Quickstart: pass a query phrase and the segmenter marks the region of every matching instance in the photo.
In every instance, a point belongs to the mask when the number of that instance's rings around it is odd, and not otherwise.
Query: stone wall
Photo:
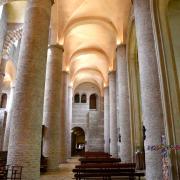
[[[103,113],[99,111],[90,110],[88,115],[87,132],[88,132],[87,137],[87,147],[88,151],[104,151],[104,122]]]
[[[103,103],[104,102],[100,102],[104,99],[101,96],[99,89],[94,85],[91,83],[84,83],[80,85],[74,90],[74,95],[78,93],[81,97],[82,94],[86,94],[87,98],[87,102],[85,103],[75,103],[73,98],[72,113],[72,128],[75,127],[81,127],[85,132],[85,139],[87,143],[85,149],[86,147],[86,151],[89,150],[94,151],[103,150],[104,142],[104,135],[103,130],[104,132],[103,119],[103,114],[101,111]],[[89,98],[91,94],[96,94],[97,96],[97,109],[95,110],[90,110],[89,107]]]

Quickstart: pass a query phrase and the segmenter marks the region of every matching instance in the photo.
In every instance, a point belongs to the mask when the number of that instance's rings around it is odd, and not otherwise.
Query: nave
[[[41,159],[44,158],[48,172],[59,170],[59,165],[63,164],[73,155],[77,155],[81,151],[101,151],[109,153],[115,158],[121,158],[123,162],[138,163],[137,154],[145,165],[140,168],[146,171],[146,180],[157,180],[166,179],[175,180],[180,179],[180,153],[179,149],[180,141],[180,46],[180,1],[176,0],[0,0],[0,151],[6,154],[6,162],[2,165],[18,166],[22,167],[22,180],[40,180]]]

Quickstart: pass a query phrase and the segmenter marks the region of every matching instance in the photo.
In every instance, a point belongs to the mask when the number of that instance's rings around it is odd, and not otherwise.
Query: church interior
[[[0,179],[17,179],[28,180],[83,179],[128,179],[165,180],[180,180],[180,174],[180,28],[180,0],[0,0]],[[70,168],[70,176],[62,178],[61,174],[64,170],[61,166]],[[53,179],[53,173],[62,172]]]

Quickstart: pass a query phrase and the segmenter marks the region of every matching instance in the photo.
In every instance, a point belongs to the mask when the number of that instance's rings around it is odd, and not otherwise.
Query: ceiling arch
[[[78,26],[91,24],[95,24],[100,25],[104,28],[107,28],[114,33],[117,38],[118,30],[111,20],[107,18],[103,17],[94,16],[90,16],[88,17],[79,17],[75,19],[69,21],[67,25],[65,27],[61,35],[61,39],[60,42],[64,43],[64,38],[75,28]]]
[[[102,75],[105,82],[107,82],[108,77],[107,75],[109,67],[108,62],[102,57],[98,56],[98,58],[96,54],[84,54],[80,56],[78,56],[71,61],[70,68],[70,76],[73,77],[79,70],[86,69],[93,69],[100,72]]]
[[[97,69],[88,67],[86,68],[82,68],[73,73],[71,77],[73,82],[76,77],[77,76],[81,73],[83,73],[84,75],[87,74],[85,75],[90,74],[92,77],[92,74],[96,76],[97,78],[98,76],[98,80],[102,81],[103,83],[105,80],[102,73]]]
[[[63,61],[63,70],[69,71],[71,79],[72,79],[75,86],[80,83],[90,81],[96,83],[100,89],[103,89],[104,84],[108,84],[108,74],[109,70],[115,70],[115,66],[114,61],[116,53],[116,48],[118,44],[125,42],[126,38],[127,27],[128,21],[128,16],[130,11],[131,5],[131,0],[89,0],[78,0],[74,1],[70,0],[54,0],[55,2],[52,9],[51,28],[51,32],[50,43],[58,43],[62,44],[64,48]],[[24,12],[25,3],[17,3],[10,3],[16,10],[18,4],[18,10],[21,9],[19,12]],[[12,37],[6,45],[7,52],[12,44],[17,38],[13,40]],[[17,17],[20,17],[21,14],[24,15],[23,13],[19,13],[15,11],[11,12],[9,10],[10,16],[8,17],[12,17],[15,12]],[[14,18],[10,20],[16,20],[16,23],[23,23],[18,18]],[[10,2],[14,0],[0,0],[0,2]],[[22,28],[20,32],[20,37],[22,32]]]
[[[5,76],[3,82],[6,83],[6,82],[13,83],[15,81],[16,77],[16,67],[13,62],[12,60],[7,60],[5,70]]]
[[[102,96],[103,94],[103,90],[99,85],[97,81],[91,78],[87,79],[81,79],[74,82],[73,89],[74,90],[80,85],[84,83],[88,83],[86,82],[94,84],[99,90]]]
[[[100,25],[96,24],[88,24],[84,25],[78,26],[70,31],[68,35],[66,37],[64,43],[64,61],[65,59],[64,65],[67,66],[69,65],[71,59],[80,54],[92,54],[92,52],[98,56],[100,55],[98,54],[103,54],[109,62],[109,66],[113,66],[113,60],[115,55],[116,43],[116,38],[114,33],[109,31],[109,29],[106,29]]]
[[[100,54],[98,55],[103,56],[103,59],[105,59],[109,66],[109,59],[107,54],[102,48],[96,47],[89,47],[87,48],[83,48],[76,51],[72,54],[69,60],[70,60],[70,66],[72,62],[72,61],[78,57],[79,56],[86,54]]]
[[[102,74],[98,71],[93,69],[82,69],[84,70],[80,70],[77,72],[76,73],[72,78],[71,81],[71,83],[73,86],[74,87],[78,86],[76,85],[81,83],[84,82],[92,82],[96,83],[96,84],[99,88],[100,89],[101,89],[102,91],[104,82]]]

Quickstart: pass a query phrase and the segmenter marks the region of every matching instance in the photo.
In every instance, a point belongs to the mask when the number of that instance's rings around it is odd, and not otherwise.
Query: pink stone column
[[[68,89],[68,119],[69,125],[67,130],[68,134],[68,158],[72,157],[71,156],[71,135],[72,121],[72,101],[73,91],[72,87],[69,86]]]
[[[68,118],[68,73],[64,71],[62,72],[61,93],[61,110],[60,127],[60,163],[63,163],[67,161],[68,155],[68,138],[68,129],[69,125]]]
[[[130,120],[129,101],[128,82],[127,64],[126,57],[126,46],[124,45],[120,45],[117,49],[117,72],[118,80],[117,89],[118,99],[117,104],[119,112],[117,121],[119,121],[120,133],[121,137],[120,148],[120,156],[123,162],[132,162],[131,151],[131,135]]]
[[[10,131],[10,136],[8,149],[8,153],[7,164],[14,165],[18,165],[23,166],[22,179],[27,180],[35,180],[40,179],[40,164],[41,142],[41,136],[43,108],[44,92],[45,78],[45,74],[47,54],[48,40],[50,19],[52,2],[51,0],[43,0],[29,0],[27,6],[22,39],[17,72],[17,78],[15,91],[14,98],[14,109],[12,115],[12,119]]]
[[[109,127],[110,127],[109,110],[109,87],[105,87],[104,90],[104,151],[108,153],[110,153],[110,145],[109,141],[110,137],[110,131]]]
[[[45,126],[45,134],[43,140],[44,141],[43,148],[43,155],[47,157],[48,157],[48,170],[53,171],[58,169],[59,168],[60,146],[59,137],[60,139],[60,128],[59,124],[60,120],[60,109],[61,103],[60,105],[61,85],[61,81],[62,61],[63,49],[60,45],[56,44],[57,45],[50,45],[49,48],[47,61],[46,70],[46,80],[45,89],[44,104],[43,119],[43,123]]]
[[[154,40],[153,33],[151,16],[150,7],[150,0],[134,0],[134,5],[135,23],[137,39],[138,51],[138,55],[140,75],[141,96],[142,102],[142,115],[143,123],[146,129],[145,136],[146,134],[145,145],[145,150],[146,172],[146,179],[151,180],[156,180],[162,179],[161,153],[160,151],[152,151],[148,150],[148,146],[157,145],[161,144],[161,137],[163,133],[164,135],[163,114],[161,100],[160,88],[157,61],[156,57]]]
[[[110,124],[109,128],[110,130],[110,153],[112,156],[113,157],[117,157],[118,155],[118,143],[117,126],[117,121],[116,104],[116,76],[115,72],[110,72],[109,75],[109,108]]]
[[[0,67],[0,100],[1,98],[2,90],[3,86],[3,82],[5,75],[5,74],[6,60],[2,58],[1,60]]]

